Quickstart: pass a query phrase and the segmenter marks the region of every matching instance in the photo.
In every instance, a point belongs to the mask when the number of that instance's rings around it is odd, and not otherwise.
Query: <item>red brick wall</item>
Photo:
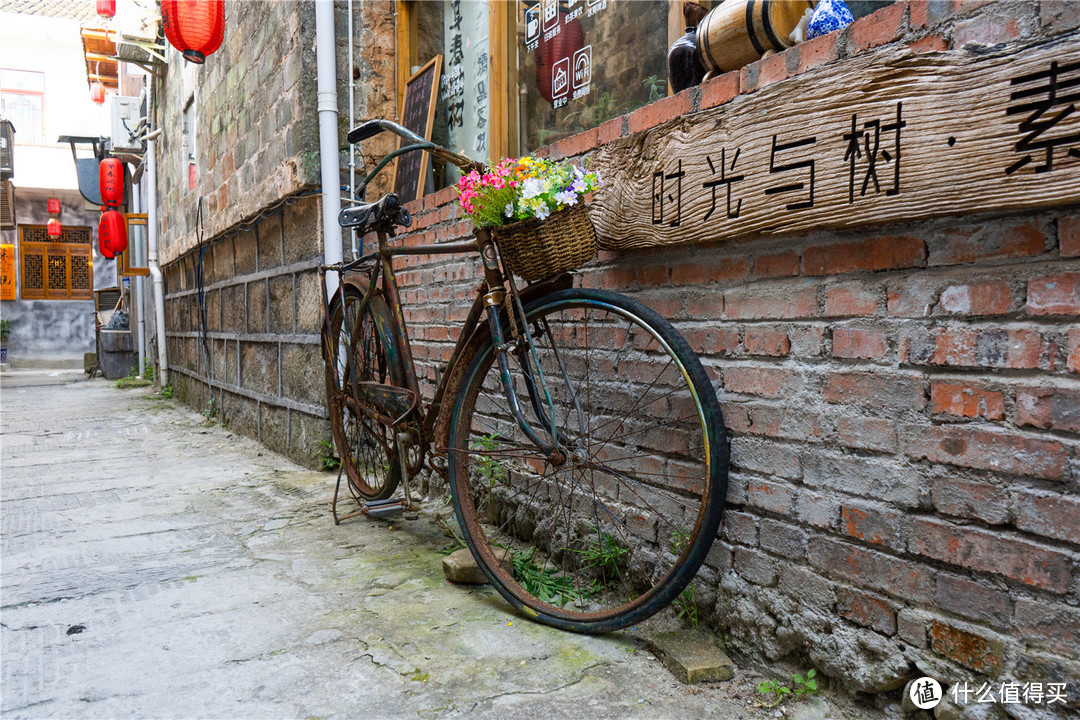
[[[879,692],[899,687],[910,677],[928,673],[948,684],[975,674],[1073,683],[1080,675],[1080,330],[1080,214],[1075,207],[1020,216],[963,217],[854,233],[825,232],[602,255],[576,279],[581,285],[619,290],[640,298],[674,321],[703,359],[724,407],[732,449],[730,502],[720,539],[699,579],[703,610],[738,649],[771,659],[801,655],[852,689]],[[807,70],[894,42],[925,50],[964,49],[970,43],[1035,41],[1077,31],[1080,3],[898,2],[848,27],[636,111],[540,151],[550,157],[578,157],[613,139],[722,104]],[[430,383],[449,354],[466,304],[480,271],[474,260],[410,257],[400,277],[421,374]],[[468,235],[449,188],[410,204],[417,221],[404,243],[453,240]]]

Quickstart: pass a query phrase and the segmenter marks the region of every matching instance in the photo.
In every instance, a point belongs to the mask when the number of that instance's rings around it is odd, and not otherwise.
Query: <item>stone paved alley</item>
[[[128,717],[242,718],[627,717],[774,717],[778,711],[755,709],[757,674],[741,668],[735,681],[693,688],[678,684],[632,632],[592,638],[560,632],[519,619],[487,586],[470,589],[446,583],[439,565],[448,539],[425,518],[392,522],[357,518],[335,527],[328,512],[334,475],[306,470],[219,426],[205,427],[203,417],[144,390],[123,391],[73,372],[19,371],[2,376],[2,714],[9,718]],[[783,705],[788,717],[867,717],[867,710],[818,702]]]

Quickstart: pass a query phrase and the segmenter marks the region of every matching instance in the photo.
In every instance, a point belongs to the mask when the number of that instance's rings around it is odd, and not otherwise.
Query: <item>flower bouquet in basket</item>
[[[476,227],[491,228],[505,264],[512,271],[530,282],[582,266],[596,255],[596,238],[583,198],[602,184],[599,174],[577,166],[524,156],[519,160],[505,159],[484,174],[474,171],[462,177],[458,184],[460,206]]]

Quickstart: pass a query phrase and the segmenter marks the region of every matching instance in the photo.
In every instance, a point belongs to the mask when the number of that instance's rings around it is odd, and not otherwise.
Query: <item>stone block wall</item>
[[[230,232],[206,245],[206,249],[186,254],[166,269],[166,321],[171,380],[178,398],[205,413],[212,399],[219,421],[306,465],[316,465],[321,448],[320,439],[332,439],[325,411],[325,389],[320,344],[323,311],[317,267],[323,261],[318,241],[321,225],[321,207],[318,197],[307,195],[274,210],[249,227]],[[197,276],[201,253],[207,343],[202,340]]]
[[[699,606],[734,648],[757,658],[810,663],[855,692],[887,692],[924,673],[943,681],[1009,679],[1070,683],[1070,707],[1076,709],[1080,666],[1080,300],[1080,215],[1076,206],[1019,215],[964,216],[864,231],[818,232],[602,255],[576,278],[579,284],[628,292],[672,319],[702,358],[722,402],[729,433],[732,463],[729,502],[721,534],[697,581]],[[897,2],[836,32],[635,111],[541,151],[548,156],[582,158],[597,148],[689,113],[701,112],[813,68],[896,43],[927,49],[978,51],[998,42],[1036,42],[1078,31],[1080,12],[1068,3]],[[451,350],[480,272],[477,260],[422,256],[401,259],[399,278],[420,375],[429,393]],[[410,204],[416,223],[399,242],[419,244],[465,238],[470,231],[447,188]]]
[[[165,133],[159,157],[162,254],[165,267],[167,340],[171,379],[178,398],[201,411],[208,411],[212,397],[218,420],[305,465],[318,466],[322,440],[333,442],[325,409],[325,389],[319,337],[323,313],[318,270],[323,257],[316,93],[314,5],[310,2],[226,3],[226,37],[221,49],[198,69],[172,57],[159,106]],[[356,50],[349,68],[346,4],[336,5],[340,144],[349,128],[349,76],[357,81],[355,108],[357,122],[370,116],[395,117],[395,64],[386,51],[394,39],[394,2],[355,3],[353,28]],[[189,95],[196,103],[197,188],[189,193],[186,162],[182,162],[182,116]],[[358,181],[373,160],[360,153],[357,157]],[[195,219],[202,199],[203,241],[200,245]],[[341,152],[342,184],[347,184],[349,155]],[[204,288],[201,306],[196,279],[201,261]],[[201,330],[204,311],[207,341],[204,347]],[[350,237],[343,239],[348,257]]]
[[[185,62],[176,51],[168,50],[169,61],[164,79],[155,83],[156,113],[163,134],[158,144],[159,238],[162,264],[170,263],[199,244],[198,219],[201,202],[202,240],[209,240],[247,220],[280,199],[319,183],[319,175],[314,36],[314,4],[304,2],[226,3],[226,35],[221,47],[200,66]],[[194,141],[196,188],[189,189],[188,162],[185,149],[184,114],[193,99],[192,127],[187,130]]]

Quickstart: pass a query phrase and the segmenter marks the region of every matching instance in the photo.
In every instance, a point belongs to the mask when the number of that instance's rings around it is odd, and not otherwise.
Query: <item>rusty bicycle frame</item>
[[[541,372],[534,376],[528,357],[535,354],[530,333],[526,331],[524,306],[530,299],[572,286],[570,275],[564,273],[519,289],[511,273],[503,271],[495,241],[487,229],[475,229],[473,240],[414,246],[390,246],[394,221],[402,216],[406,226],[412,222],[405,210],[402,215],[373,223],[379,248],[353,261],[319,266],[324,311],[323,356],[328,368],[333,367],[334,386],[327,391],[341,393],[340,404],[393,431],[393,443],[370,433],[401,464],[404,501],[376,501],[346,515],[338,516],[337,509],[344,463],[339,471],[332,507],[335,523],[388,506],[412,507],[409,478],[421,468],[425,454],[444,455],[448,446],[449,420],[441,411],[447,392],[453,399],[469,362],[482,342],[490,337],[497,353],[501,382],[509,407],[523,432],[549,460],[558,465],[564,461],[552,412],[550,419],[543,406],[552,407]],[[431,402],[424,408],[393,264],[394,258],[409,255],[441,255],[479,252],[484,274],[445,369],[439,379]],[[331,328],[331,303],[326,281],[328,273],[336,273],[342,308],[342,323],[348,347],[344,373],[354,375],[352,360],[360,334],[357,327],[347,327],[344,297],[346,284],[363,292],[355,317],[358,325],[376,293],[382,293],[390,314],[377,331],[391,362],[398,362],[404,371],[404,388],[390,383],[371,383],[340,377],[335,354],[339,337]],[[349,131],[349,142],[357,142],[387,129],[411,142],[386,156],[361,182],[359,195],[389,161],[406,152],[427,151],[466,170],[484,168],[479,163],[425,140],[392,121],[375,120]],[[515,352],[519,357],[530,405],[542,429],[540,433],[526,417],[512,382],[508,353]],[[509,339],[503,326],[504,313],[510,332]],[[486,328],[480,318],[486,312]]]

